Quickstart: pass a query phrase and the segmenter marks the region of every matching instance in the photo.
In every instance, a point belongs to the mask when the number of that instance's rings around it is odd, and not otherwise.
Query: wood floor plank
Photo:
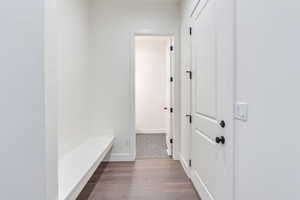
[[[105,163],[101,164],[77,199],[78,200],[200,200],[190,181],[186,175],[181,165],[178,161],[167,159],[151,159],[149,160],[140,160],[133,162],[121,162]]]

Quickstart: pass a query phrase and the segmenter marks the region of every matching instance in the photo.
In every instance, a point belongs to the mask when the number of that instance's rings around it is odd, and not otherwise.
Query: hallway
[[[0,58],[0,127],[1,139],[0,200],[213,200],[299,200],[300,176],[299,114],[300,110],[300,61],[299,57],[300,37],[300,1],[244,0],[36,0],[17,1],[2,1],[0,8],[1,17]]]
[[[183,169],[178,161],[166,159],[152,159],[150,160],[139,160],[135,162],[121,162],[103,163],[96,171],[80,195],[77,200],[156,200],[197,200],[201,199],[197,195],[189,179],[185,174]]]

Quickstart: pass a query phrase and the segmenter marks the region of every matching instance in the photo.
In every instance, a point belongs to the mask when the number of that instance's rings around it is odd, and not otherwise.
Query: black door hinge
[[[172,108],[170,108],[170,113],[173,113],[174,109]]]
[[[189,30],[189,34],[192,35],[192,27],[190,27]]]
[[[174,50],[174,46],[170,46],[170,51],[173,51]]]
[[[189,160],[189,167],[192,167],[192,160]]]
[[[192,124],[192,115],[186,115],[186,117],[189,117],[189,123]]]
[[[173,144],[173,139],[171,138],[170,140],[170,144]]]
[[[174,78],[172,77],[170,77],[170,82],[174,82]]]
[[[187,71],[185,72],[189,74],[189,77],[192,81],[192,71]]]

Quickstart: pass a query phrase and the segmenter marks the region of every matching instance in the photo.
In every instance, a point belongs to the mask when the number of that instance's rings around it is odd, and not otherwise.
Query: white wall
[[[132,0],[128,1],[106,0],[91,0],[90,10],[91,49],[91,65],[93,77],[92,78],[94,90],[92,98],[93,102],[92,119],[92,132],[95,134],[100,134],[105,130],[113,130],[116,137],[112,159],[133,159],[135,142],[132,137],[135,132],[134,117],[134,75],[133,70],[134,62],[133,57],[134,33],[149,32],[174,34],[176,36],[175,49],[179,49],[178,41],[179,29],[179,8],[178,4],[168,1],[159,2],[155,1],[138,1]],[[179,77],[175,77],[177,86],[179,87],[180,81]],[[179,112],[178,100],[176,102],[176,111]],[[178,90],[176,94],[177,100],[179,96]],[[177,126],[179,131],[179,123],[175,123]]]
[[[299,37],[300,33],[299,11],[300,7],[300,2],[289,0],[284,2],[267,0],[263,1],[257,0],[239,0],[236,7],[237,11],[236,21],[237,29],[237,53],[236,57],[237,63],[236,85],[237,95],[237,101],[249,103],[249,122],[236,121],[236,162],[237,199],[243,200],[260,199],[267,199],[278,200],[299,198],[300,175],[298,172],[300,168],[299,129],[300,94],[299,89],[300,81],[299,77],[300,73],[299,49],[300,43]]]
[[[1,199],[19,200],[18,199],[42,200],[46,198],[46,165],[45,161],[46,151],[45,115],[44,63],[44,1],[29,0],[27,1],[18,1],[13,0],[1,2],[0,13],[1,34],[0,41],[0,53],[1,57],[0,62],[0,89],[1,93],[0,104],[0,128],[1,136],[0,155],[1,159],[0,170],[0,175]]]
[[[83,0],[65,0],[58,2],[59,19],[59,59],[58,82],[58,128],[59,150],[59,155],[61,156],[70,151],[90,135],[89,124],[89,107],[90,103],[89,98],[89,65],[88,58],[89,24],[89,1]]]
[[[56,0],[46,0],[45,3],[45,52],[45,60],[44,58],[45,68],[44,72],[45,76],[45,87],[46,125],[46,164],[47,186],[47,200],[56,200],[58,197],[58,146],[57,136],[58,132],[57,126],[58,124],[57,117],[57,94],[58,56],[58,37],[57,14]]]
[[[167,116],[169,111],[164,110],[164,107],[169,107],[167,100],[167,91],[169,88],[169,78],[167,78],[167,68],[170,68],[170,65],[167,65],[167,60],[170,60],[170,44],[170,37],[156,36],[137,36],[135,40],[135,89],[136,133],[167,133],[168,129],[168,120]],[[166,48],[168,48],[169,52],[166,52]]]

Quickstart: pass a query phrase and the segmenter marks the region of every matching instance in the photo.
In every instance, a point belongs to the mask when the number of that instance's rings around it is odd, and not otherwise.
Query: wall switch
[[[235,118],[239,120],[246,121],[248,120],[248,103],[244,103],[238,102],[237,104],[236,102],[235,117]]]

